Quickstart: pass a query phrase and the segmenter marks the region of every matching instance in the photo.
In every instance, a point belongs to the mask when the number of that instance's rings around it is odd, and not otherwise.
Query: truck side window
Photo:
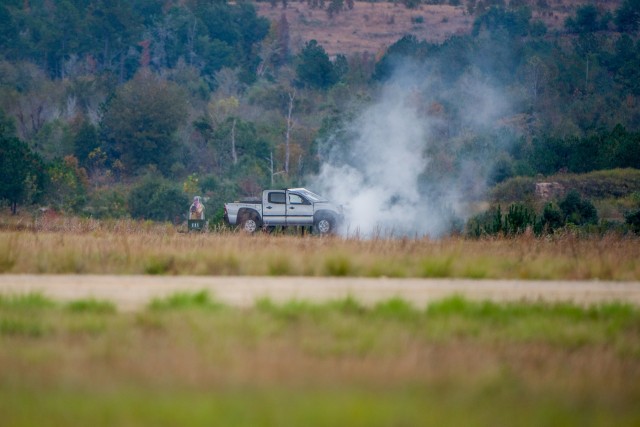
[[[309,202],[305,199],[299,195],[295,194],[289,194],[289,203],[292,204],[309,204]]]
[[[281,192],[273,192],[268,194],[268,201],[269,203],[280,204],[285,204],[286,200],[285,197],[285,193]]]

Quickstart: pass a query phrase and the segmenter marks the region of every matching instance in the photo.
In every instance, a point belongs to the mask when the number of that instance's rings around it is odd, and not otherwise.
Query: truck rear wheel
[[[255,219],[250,217],[243,220],[241,224],[241,229],[246,232],[249,233],[253,233],[257,230],[258,226],[258,225]]]
[[[238,224],[241,230],[247,233],[251,234],[258,230],[261,224],[259,223],[258,216],[256,213],[248,211],[244,211],[238,214],[238,220],[239,218]]]

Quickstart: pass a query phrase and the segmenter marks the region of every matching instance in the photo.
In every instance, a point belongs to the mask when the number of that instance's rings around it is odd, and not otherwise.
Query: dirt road
[[[529,300],[562,301],[586,304],[610,301],[621,301],[640,305],[640,282],[553,281],[427,279],[316,278],[312,277],[217,277],[195,276],[109,276],[87,275],[0,275],[0,295],[11,295],[37,292],[59,301],[93,298],[112,301],[123,311],[141,309],[153,299],[181,292],[209,291],[216,299],[233,306],[245,307],[253,305],[258,298],[266,297],[279,302],[294,299],[321,301],[343,298],[350,295],[366,305],[398,296],[420,307],[432,301],[456,294],[472,299],[485,299],[497,301],[512,300]]]

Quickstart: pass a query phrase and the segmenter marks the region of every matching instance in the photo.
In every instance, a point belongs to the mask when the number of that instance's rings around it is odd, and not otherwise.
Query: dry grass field
[[[331,55],[360,53],[379,54],[406,34],[412,34],[419,38],[435,42],[441,42],[453,35],[469,32],[474,19],[465,15],[464,8],[445,5],[424,6],[420,9],[410,10],[400,4],[356,2],[353,10],[345,11],[330,19],[324,10],[312,9],[305,3],[290,2],[285,10],[279,5],[273,9],[269,3],[257,3],[260,14],[275,22],[279,21],[284,13],[290,26],[291,49],[296,53],[308,41],[314,39]]]
[[[367,2],[355,1],[353,10],[346,10],[330,19],[325,10],[311,9],[307,2],[289,2],[284,10],[280,2],[273,8],[269,2],[256,2],[259,14],[268,18],[273,22],[278,22],[284,13],[290,26],[291,49],[294,53],[299,51],[307,41],[314,39],[331,55],[365,53],[380,56],[391,45],[406,34],[415,35],[418,39],[436,43],[441,42],[454,35],[470,33],[475,16],[468,13],[467,2],[462,1],[460,6],[442,5],[422,5],[415,9],[408,9],[400,3],[386,2]],[[533,12],[533,18],[544,22],[551,33],[562,30],[566,18],[574,14],[577,6],[592,3],[587,0],[550,0],[546,8],[540,8],[538,0],[529,0],[523,3],[528,3]],[[598,2],[598,7],[615,10],[621,2],[617,0]]]
[[[258,234],[249,236],[231,231],[197,234],[179,233],[174,226],[130,221],[106,221],[60,218],[51,222],[40,222],[4,224],[5,231],[0,231],[0,273],[65,274],[133,274],[274,276],[436,278],[575,280],[597,280],[640,281],[640,242],[637,237],[614,235],[585,237],[569,232],[545,238],[524,235],[517,238],[472,240],[456,237],[437,240],[423,239],[397,239],[321,238],[317,236],[274,235]]]

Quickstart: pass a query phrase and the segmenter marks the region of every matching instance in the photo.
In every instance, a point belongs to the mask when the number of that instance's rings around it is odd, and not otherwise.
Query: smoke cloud
[[[345,207],[345,219],[342,234],[364,237],[397,236],[422,236],[439,237],[449,232],[469,216],[468,202],[479,197],[483,193],[492,161],[490,150],[478,149],[475,136],[493,125],[508,107],[501,93],[470,73],[462,77],[454,88],[443,89],[438,80],[429,78],[422,66],[422,73],[399,71],[383,87],[377,100],[363,109],[338,133],[321,142],[319,151],[322,161],[319,174],[311,180],[310,186],[334,202]],[[455,111],[457,119],[452,122],[442,110]],[[461,150],[469,151],[468,157]]]

